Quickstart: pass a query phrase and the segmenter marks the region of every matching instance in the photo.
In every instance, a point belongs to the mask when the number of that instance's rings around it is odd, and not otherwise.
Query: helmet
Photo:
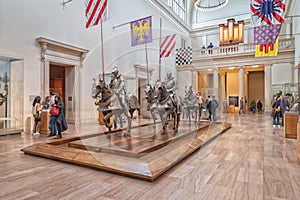
[[[118,74],[118,68],[116,67],[115,66],[112,70],[112,74],[115,76],[119,75]]]
[[[172,77],[172,73],[171,72],[167,72],[166,76],[168,77],[166,78],[171,78]]]

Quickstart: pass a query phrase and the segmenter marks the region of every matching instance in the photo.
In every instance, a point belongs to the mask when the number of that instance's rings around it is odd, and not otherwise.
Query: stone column
[[[198,73],[195,69],[193,72],[192,70],[192,85],[193,91],[197,93],[198,89],[198,81],[197,83],[198,77],[197,78],[198,74]]]
[[[221,91],[220,102],[224,102],[222,101],[226,98],[227,100],[226,95],[226,85],[224,84],[226,84],[225,80],[225,76],[226,76],[225,72],[224,72],[220,74],[221,76]]]
[[[213,85],[215,98],[216,98],[219,103],[219,91],[218,93],[219,85],[219,75],[217,67],[215,70],[214,68],[213,75]]]
[[[270,64],[264,66],[264,77],[265,81],[264,79],[265,86],[264,84],[265,94],[265,101],[263,106],[264,106],[265,113],[266,112],[271,112],[271,101],[272,101],[270,92],[271,90],[272,83],[271,68],[272,65]]]
[[[244,67],[239,67],[239,101],[243,96],[244,98]]]
[[[45,96],[49,95],[49,76],[46,75],[49,75],[49,63],[46,59],[47,44],[46,43],[42,43],[41,46],[41,78],[40,82],[41,86],[41,93],[42,101],[45,97]]]

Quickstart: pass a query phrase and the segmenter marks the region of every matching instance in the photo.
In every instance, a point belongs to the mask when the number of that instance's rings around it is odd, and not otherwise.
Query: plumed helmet
[[[117,76],[119,71],[118,70],[117,66],[116,68],[115,66],[112,70],[112,74],[115,76]]]

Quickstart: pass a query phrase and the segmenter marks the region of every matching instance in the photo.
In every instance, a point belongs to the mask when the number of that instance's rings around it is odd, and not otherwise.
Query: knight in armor
[[[164,84],[167,91],[170,95],[175,104],[177,103],[176,100],[176,92],[175,94],[176,86],[176,82],[174,77],[173,77],[171,72],[167,72],[166,77],[164,81]]]
[[[111,81],[109,85],[111,89],[112,89],[114,94],[118,97],[120,104],[120,105],[125,112],[124,113],[128,119],[130,118],[129,107],[127,103],[126,98],[125,82],[123,77],[119,72],[118,68],[116,67],[115,66],[112,70],[112,77]],[[131,121],[127,122],[130,123]]]
[[[166,77],[164,82],[165,84],[165,88],[166,86],[167,92],[169,92],[171,94],[175,95],[176,83],[175,78],[173,77],[171,72],[167,72]]]

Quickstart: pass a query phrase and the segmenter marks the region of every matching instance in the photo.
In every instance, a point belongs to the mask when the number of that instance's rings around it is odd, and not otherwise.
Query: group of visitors
[[[277,127],[284,127],[284,115],[285,111],[289,109],[289,103],[287,99],[287,97],[282,95],[282,91],[279,91],[274,97],[272,104],[272,113],[271,111],[272,118],[272,122],[274,129],[277,125]],[[281,126],[279,121],[281,117],[281,120],[282,118],[281,124]]]
[[[257,103],[253,100],[252,102],[251,100],[250,107],[250,111],[254,113],[255,113],[257,109],[258,113],[262,113],[263,104],[262,103],[260,99]]]
[[[46,97],[44,101],[41,104],[41,98],[40,96],[36,96],[33,101],[32,108],[32,112],[34,119],[33,135],[39,135],[40,129],[41,116],[42,110],[44,110],[49,111],[50,115],[50,119],[49,124],[50,133],[48,137],[56,136],[53,138],[56,139],[62,138],[62,132],[63,132],[68,129],[68,127],[63,114],[64,104],[63,99],[59,95],[52,92],[50,92],[50,95]]]
[[[208,54],[212,54],[213,52],[212,48],[215,46],[213,45],[211,41],[210,44],[207,46]],[[205,44],[204,46],[203,44],[201,51],[202,54],[205,54],[206,50]]]
[[[208,112],[209,112],[209,116],[208,116],[207,120],[212,121],[217,121],[217,114],[218,102],[215,97],[216,96],[212,96],[212,98],[209,94],[207,101],[206,99],[206,104]]]

